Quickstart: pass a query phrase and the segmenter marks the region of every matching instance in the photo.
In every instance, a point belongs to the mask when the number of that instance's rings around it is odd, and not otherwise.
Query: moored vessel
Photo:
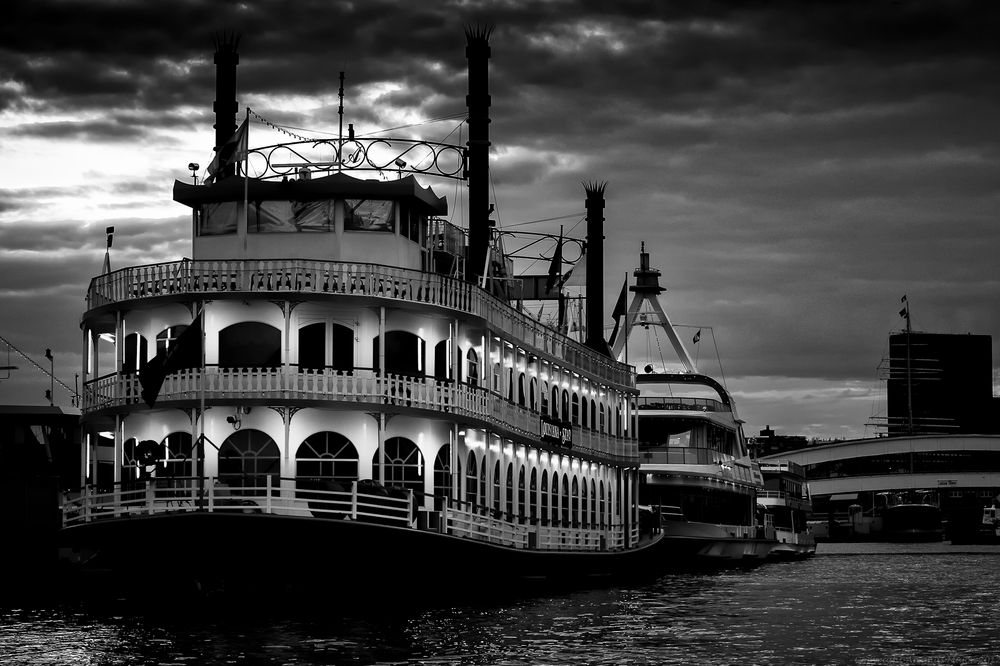
[[[623,354],[632,329],[663,331],[682,367],[675,371],[669,370],[664,362],[652,360],[637,377],[639,449],[640,458],[639,501],[664,533],[658,548],[662,559],[674,567],[757,564],[765,561],[776,541],[770,516],[756,500],[764,485],[760,469],[751,458],[731,393],[715,378],[698,372],[680,336],[658,301],[660,271],[651,267],[644,243],[640,253],[640,265],[634,272],[636,283],[628,288],[635,295],[626,312],[621,336],[614,339],[613,352],[617,357]]]
[[[640,535],[636,505],[638,470],[635,371],[611,357],[604,339],[578,342],[530,317],[515,301],[507,260],[491,232],[487,196],[489,180],[488,28],[468,30],[469,140],[467,147],[404,139],[343,137],[248,148],[248,120],[236,127],[236,39],[222,39],[217,48],[216,159],[204,182],[174,182],[174,200],[191,209],[192,258],[105,271],[91,281],[83,320],[82,488],[63,502],[60,540],[66,558],[82,569],[109,571],[143,586],[176,575],[248,586],[355,587],[451,586],[451,580],[488,574],[491,581],[565,579],[644,572],[657,535]],[[468,181],[469,229],[445,221],[448,203],[417,177]],[[588,242],[598,257],[603,217],[603,187],[588,187]],[[600,272],[588,270],[588,310],[602,315]]]
[[[775,542],[769,554],[771,558],[777,559],[806,557],[815,554],[816,542],[806,518],[811,510],[811,501],[804,471],[800,465],[785,461],[759,463],[764,485],[764,489],[758,493],[757,501],[771,517],[775,535]]]

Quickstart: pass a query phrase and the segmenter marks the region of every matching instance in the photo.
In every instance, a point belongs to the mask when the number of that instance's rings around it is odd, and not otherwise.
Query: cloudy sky
[[[637,265],[639,244],[645,241],[668,289],[661,301],[674,322],[707,331],[692,352],[707,371],[717,372],[717,356],[751,435],[768,424],[784,433],[849,438],[875,432],[864,425],[881,407],[877,366],[887,351],[887,335],[902,326],[900,297],[908,294],[914,329],[994,335],[994,366],[1000,337],[1000,4],[985,1],[689,2],[520,2],[258,1],[242,3],[14,0],[0,30],[0,334],[45,367],[44,349],[53,349],[57,377],[72,386],[81,363],[79,322],[88,281],[102,269],[105,225],[116,226],[113,267],[191,256],[187,209],[171,201],[172,181],[188,177],[188,162],[209,163],[214,142],[212,35],[225,28],[240,31],[239,103],[305,137],[336,134],[338,71],[347,72],[345,119],[363,132],[414,124],[398,133],[458,143],[466,91],[464,24],[492,22],[492,176],[499,221],[505,228],[584,235],[582,181],[607,180],[606,309],[610,312],[625,273]],[[19,370],[0,372],[0,403],[43,404],[48,379],[21,358],[1,357]],[[251,145],[273,141],[265,126],[251,125]],[[68,408],[70,396],[57,386],[56,403]]]

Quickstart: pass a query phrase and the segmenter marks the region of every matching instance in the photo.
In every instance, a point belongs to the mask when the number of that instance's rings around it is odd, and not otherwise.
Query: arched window
[[[484,514],[488,511],[487,499],[487,481],[486,477],[487,469],[487,463],[485,457],[480,466],[480,480],[479,485],[480,495],[478,503]]]
[[[600,497],[599,500],[599,512],[600,526],[603,530],[608,523],[606,519],[605,488],[604,481],[602,480],[599,486]]]
[[[579,395],[574,391],[571,398],[571,407],[572,411],[571,414],[572,423],[575,425],[579,424],[580,414],[580,404]]]
[[[581,512],[580,514],[583,528],[589,527],[589,514],[588,491],[588,485],[586,479],[584,479],[581,484],[581,498],[580,496],[581,504]]]
[[[467,380],[470,385],[478,385],[479,375],[479,360],[477,352],[471,347],[466,354],[467,372]]]
[[[333,370],[340,372],[353,372],[355,364],[355,331],[350,327],[336,323],[331,323],[331,360],[330,365]]]
[[[537,381],[535,377],[531,377],[529,384],[529,408],[533,410],[537,410],[538,408],[536,401],[537,387]]]
[[[326,325],[322,322],[302,326],[298,331],[298,365],[299,369],[322,370],[325,366],[326,334]]]
[[[129,373],[136,372],[145,366],[147,361],[147,341],[144,336],[137,333],[132,333],[125,336],[124,343],[124,357],[122,361],[122,372]]]
[[[561,506],[562,510],[562,520],[564,525],[572,525],[572,519],[570,509],[571,504],[569,492],[570,488],[568,480],[568,474],[564,474],[562,478]]]
[[[352,482],[358,480],[359,456],[355,446],[347,437],[335,432],[323,431],[309,436],[299,446],[296,452],[296,487],[303,488],[350,489]],[[335,484],[338,488],[332,488],[331,484]]]
[[[532,468],[530,475],[530,483],[528,492],[529,512],[529,516],[532,522],[536,521],[538,517],[538,504],[536,496],[537,490],[537,469]]]
[[[540,518],[543,524],[547,525],[549,520],[549,499],[548,478],[548,474],[547,470],[543,470],[541,477],[540,495],[541,505],[541,513]]]
[[[278,368],[281,364],[281,332],[276,328],[267,324],[256,322],[241,322],[222,329],[218,334],[219,366],[225,368]]]
[[[597,402],[597,398],[590,400],[590,427],[593,431],[597,429],[597,420],[596,416]]]
[[[394,330],[385,332],[385,370],[386,374],[422,377],[425,373],[425,354],[426,342],[414,333],[403,330]],[[376,373],[381,372],[379,348],[380,344],[380,336],[375,336],[373,340],[373,366]]]
[[[168,327],[156,335],[156,354],[162,354],[168,352],[173,345],[180,336],[188,327],[187,325],[177,325]],[[200,351],[200,343],[199,348]]]
[[[501,509],[501,481],[500,477],[501,471],[499,459],[494,465],[493,476],[493,501],[492,505],[495,512],[499,513]]]
[[[598,408],[599,420],[599,424],[598,431],[602,433],[605,432],[605,407],[602,401]]]
[[[541,410],[540,410],[543,415],[549,415],[549,402],[548,383],[544,381],[542,383],[542,389],[540,394],[541,402]]]
[[[434,493],[435,497],[445,499],[451,496],[452,485],[451,481],[452,477],[451,472],[451,444],[445,444],[439,450],[434,462]]]
[[[590,515],[591,513],[590,523],[596,527],[598,525],[597,512],[597,500],[596,483],[592,478],[590,485]]]
[[[192,477],[197,475],[198,471],[194,465],[196,455],[193,449],[193,438],[189,432],[175,432],[166,436],[161,443],[164,454],[163,466],[157,476],[182,477]],[[174,486],[186,485],[186,483],[175,483]]]
[[[448,353],[449,349],[449,339],[443,339],[436,344],[434,348],[434,365],[433,374],[434,378],[441,381],[445,381],[449,379],[449,371],[451,364],[451,360]]]
[[[513,368],[508,367],[505,372],[506,388],[506,396],[507,400],[513,402],[514,400],[514,393]]]
[[[385,440],[383,447],[385,465],[384,480],[386,486],[402,487],[418,493],[423,493],[424,462],[423,456],[416,444],[407,438],[401,437],[393,437]],[[376,450],[373,456],[373,479],[381,479],[379,452]]]
[[[272,489],[279,490],[280,464],[280,452],[278,446],[266,433],[257,430],[249,429],[235,432],[227,438],[219,448],[218,469],[219,482],[235,488],[244,488],[244,494],[263,495],[269,477]]]
[[[478,470],[476,462],[475,453],[470,451],[468,456],[466,474],[466,502],[471,506],[476,505],[478,501]]]
[[[139,441],[135,438],[127,438],[123,444],[123,451],[120,478],[124,488],[132,487],[139,478],[139,467],[136,458],[136,448]]]
[[[559,391],[558,386],[554,384],[551,390],[551,408],[552,412],[551,415],[553,418],[560,419],[562,415],[559,412]]]
[[[518,404],[524,407],[526,403],[525,380],[525,376],[523,372],[519,374],[518,381]]]
[[[527,502],[525,480],[525,470],[523,466],[519,468],[518,477],[518,506],[517,513],[519,517],[523,518],[529,515],[529,507],[527,506]]]
[[[551,519],[553,524],[559,524],[560,519],[559,484],[559,474],[554,472],[551,479]]]
[[[492,390],[497,393],[501,393],[501,367],[499,363],[494,363],[492,371]]]
[[[588,427],[588,421],[589,423],[588,414],[588,401],[585,392],[581,398],[581,427],[585,428]]]
[[[569,393],[567,389],[563,389],[561,397],[561,404],[560,419],[567,422],[570,418],[570,404]]]
[[[514,514],[514,505],[513,464],[509,462],[505,476],[505,509],[508,519]]]

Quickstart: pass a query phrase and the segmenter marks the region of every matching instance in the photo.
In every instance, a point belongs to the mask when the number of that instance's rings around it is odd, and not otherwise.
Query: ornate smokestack
[[[489,126],[490,122],[489,111],[491,100],[489,93],[488,66],[490,55],[489,38],[493,30],[493,26],[466,27],[467,46],[466,55],[468,63],[468,91],[467,100],[469,129],[468,152],[469,212],[469,248],[466,259],[465,273],[467,281],[476,282],[484,271],[491,226],[488,197],[489,177]]]
[[[606,182],[584,184],[586,192],[587,245],[586,276],[587,300],[587,329],[586,346],[611,357],[610,349],[604,337],[603,276],[603,230]]]
[[[238,49],[240,38],[238,33],[228,32],[214,35],[215,50],[214,59],[216,66],[216,98],[213,104],[213,109],[216,115],[215,130],[215,149],[216,153],[235,133],[237,128],[236,119],[238,108],[236,84],[236,72],[239,59]],[[235,165],[228,165],[218,177],[223,178],[235,174]]]

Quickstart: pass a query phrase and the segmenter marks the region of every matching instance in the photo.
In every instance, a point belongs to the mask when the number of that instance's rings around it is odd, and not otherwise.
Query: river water
[[[816,557],[803,561],[766,564],[751,570],[666,575],[650,584],[501,597],[494,593],[473,603],[427,604],[387,600],[359,607],[348,599],[330,599],[306,609],[286,601],[242,599],[237,603],[215,600],[161,609],[155,602],[138,607],[123,599],[0,602],[0,665],[54,665],[349,664],[987,664],[1000,665],[1000,546],[954,546],[944,544],[820,544]],[[442,570],[442,584],[489,587],[489,576],[473,581],[450,581]]]

